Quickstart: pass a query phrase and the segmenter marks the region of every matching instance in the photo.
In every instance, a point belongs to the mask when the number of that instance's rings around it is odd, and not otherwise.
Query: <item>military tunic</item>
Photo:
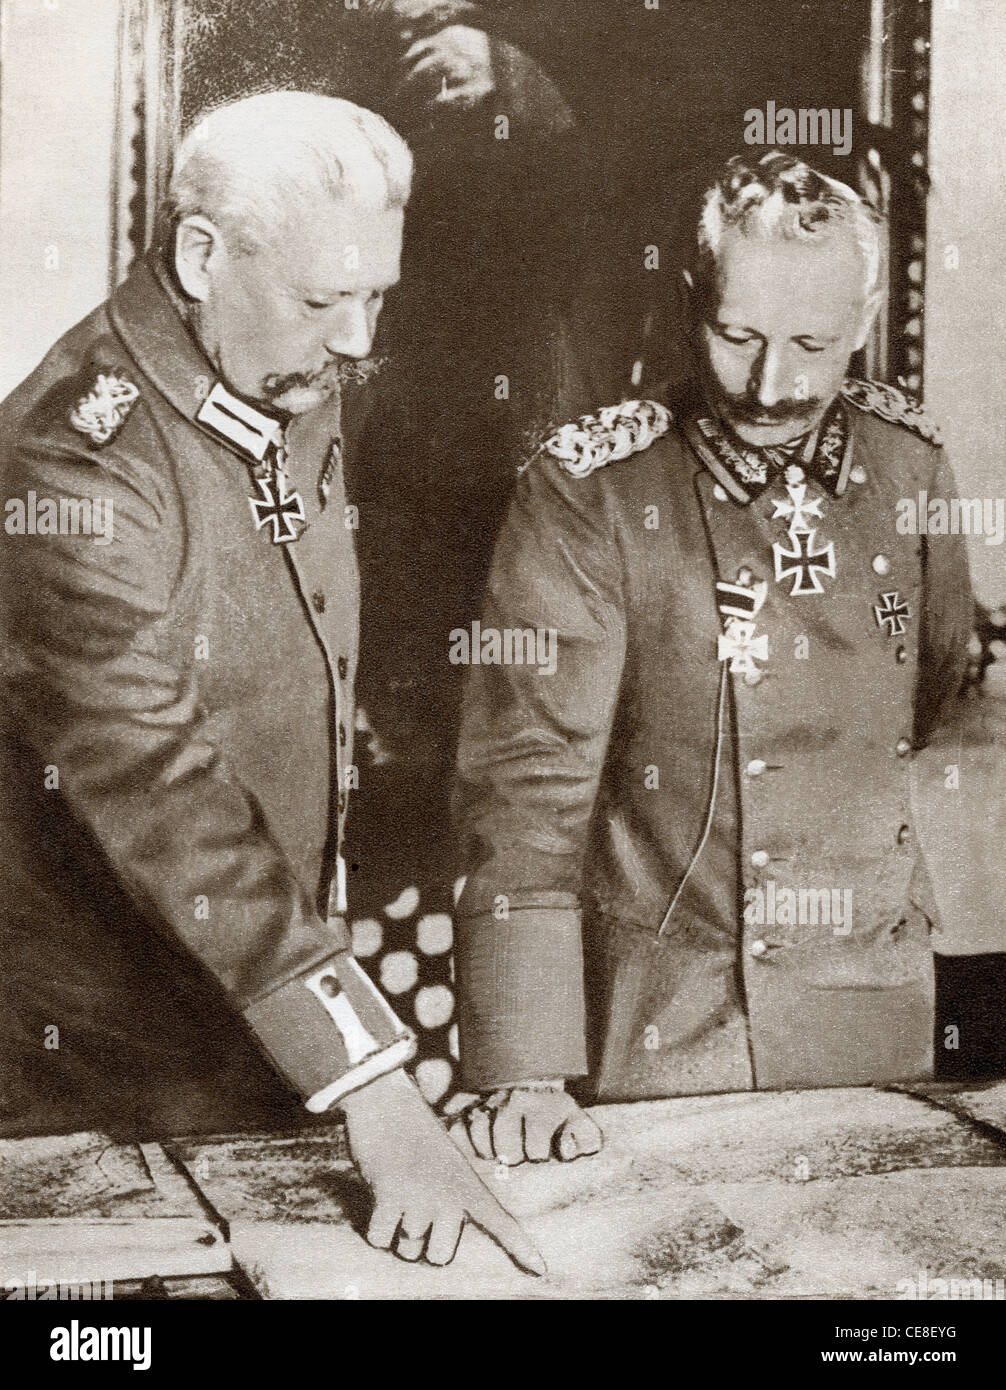
[[[932,895],[914,841],[909,796],[910,759],[959,682],[973,607],[962,540],[899,534],[895,503],[921,489],[949,497],[955,488],[941,449],[905,402],[878,415],[886,390],[849,382],[838,412],[842,457],[748,483],[707,444],[696,417],[676,421],[657,403],[608,412],[609,442],[648,428],[646,448],[623,447],[604,467],[582,466],[561,430],[524,472],[496,548],[482,629],[552,628],[559,644],[554,675],[530,665],[480,665],[470,673],[460,754],[459,823],[468,840],[468,880],[459,907],[458,973],[463,1078],[477,1090],[548,1074],[578,1078],[582,1096],[608,1100],[735,1089],[858,1084],[930,1074],[933,1024]]]
[[[120,1122],[177,1129],[221,1122],[231,1085],[297,1098],[316,1111],[410,1055],[414,1042],[352,959],[334,883],[350,781],[358,609],[356,566],[340,467],[338,399],[286,425],[231,394],[189,334],[166,279],[153,261],[139,265],[111,299],[68,334],[5,405],[3,579],[6,798],[4,1016],[11,1125],[63,1125],[121,1087]],[[11,522],[10,500],[33,498],[37,514],[42,500],[102,503],[111,519],[111,540],[73,532],[21,534]],[[43,1052],[43,1028],[60,1028],[59,1050]],[[283,1079],[247,1060],[257,1047]]]

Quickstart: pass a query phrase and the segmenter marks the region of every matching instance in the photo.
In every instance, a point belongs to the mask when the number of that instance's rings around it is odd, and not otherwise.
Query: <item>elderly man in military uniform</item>
[[[396,283],[413,160],[404,142],[381,117],[343,100],[281,91],[222,106],[192,128],[177,154],[160,245],[101,307],[68,333],[4,406],[4,805],[3,1132],[12,1135],[95,1128],[132,1136],[301,1123],[338,1105],[346,1114],[351,1149],[376,1198],[367,1238],[410,1259],[451,1260],[467,1217],[482,1225],[524,1266],[541,1270],[535,1249],[470,1168],[403,1070],[415,1041],[349,954],[340,849],[352,772],[358,593],[353,528],[343,482],[342,376],[369,352],[384,294]],[[101,533],[78,522],[101,514]]]
[[[497,545],[481,631],[554,633],[554,675],[532,663],[478,664],[470,674],[460,752],[460,818],[470,846],[459,908],[458,970],[463,1081],[484,1098],[466,1117],[474,1148],[510,1162],[592,1152],[601,1135],[573,1098],[610,1101],[708,1092],[866,1084],[927,1076],[933,1071],[935,906],[914,839],[908,792],[912,759],[960,682],[973,608],[962,540],[901,534],[896,523],[898,498],[956,491],[934,427],[896,388],[847,378],[850,355],[864,345],[882,297],[883,226],[854,191],[777,152],[753,166],[733,159],[704,198],[693,265],[684,276],[696,361],[694,392],[681,402],[625,401],[563,426],[546,439],[524,471]]]

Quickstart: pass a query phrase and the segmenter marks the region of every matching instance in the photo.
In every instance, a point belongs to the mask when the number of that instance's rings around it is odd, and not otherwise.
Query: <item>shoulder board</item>
[[[874,414],[883,419],[900,424],[928,442],[938,445],[942,443],[939,428],[915,399],[907,395],[898,388],[885,383],[850,378],[845,381],[842,390],[843,398],[862,411]]]
[[[89,389],[79,396],[69,415],[69,423],[77,431],[87,436],[96,445],[105,445],[117,434],[139,396],[139,389],[124,376],[99,370],[92,379]]]
[[[576,477],[585,477],[598,468],[646,449],[669,429],[672,419],[671,412],[662,404],[649,400],[631,400],[603,408],[596,414],[582,416],[574,422],[563,425],[546,439],[541,447],[559,461],[561,467]]]

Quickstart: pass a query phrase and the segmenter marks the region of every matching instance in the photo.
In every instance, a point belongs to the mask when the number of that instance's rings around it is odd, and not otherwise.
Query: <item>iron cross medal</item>
[[[254,479],[261,494],[259,498],[248,498],[256,528],[260,530],[267,525],[272,525],[272,544],[285,544],[298,539],[300,532],[293,523],[297,521],[303,522],[306,518],[302,499],[297,491],[287,492],[286,480],[282,470],[276,470],[268,477]]]
[[[880,603],[874,605],[874,613],[878,627],[885,629],[887,637],[900,636],[906,632],[906,622],[911,617],[909,605],[902,600],[898,591],[879,593]]]
[[[815,545],[816,529],[807,518],[821,520],[821,499],[807,500],[807,486],[803,470],[794,464],[785,471],[787,500],[774,502],[773,518],[789,518],[787,546],[780,542],[774,542],[772,547],[776,583],[793,576],[790,596],[825,593],[820,576],[834,578],[836,573],[834,545],[830,540],[821,547]]]

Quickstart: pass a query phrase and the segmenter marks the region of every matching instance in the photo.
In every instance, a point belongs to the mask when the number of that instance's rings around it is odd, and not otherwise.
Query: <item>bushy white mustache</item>
[[[297,389],[311,389],[324,380],[336,380],[339,385],[364,385],[386,364],[387,358],[366,358],[362,359],[342,358],[315,374],[296,373],[269,376],[265,380],[265,388],[274,396],[280,396]]]

